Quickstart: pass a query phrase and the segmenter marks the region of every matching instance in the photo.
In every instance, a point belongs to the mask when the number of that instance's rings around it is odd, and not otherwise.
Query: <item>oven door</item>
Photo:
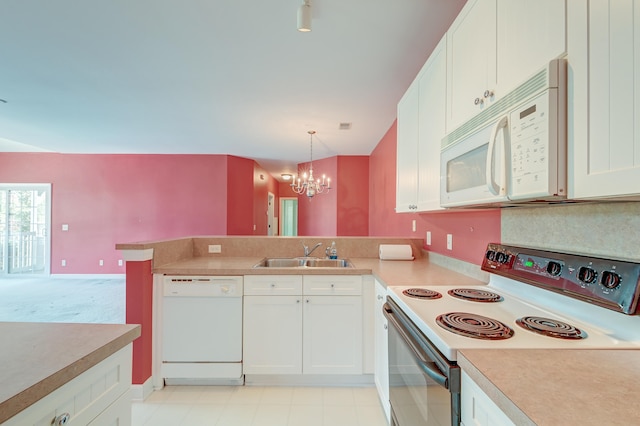
[[[460,422],[460,374],[457,365],[446,360],[389,297],[382,310],[388,320],[389,386],[392,426],[412,426],[417,425],[436,426],[449,425],[458,426]]]

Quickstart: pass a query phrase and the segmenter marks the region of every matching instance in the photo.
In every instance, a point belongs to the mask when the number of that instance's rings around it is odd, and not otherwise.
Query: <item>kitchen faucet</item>
[[[301,242],[302,245],[304,249],[304,257],[306,257],[310,256],[313,251],[322,245],[322,243],[321,242],[316,244],[312,249],[308,249],[310,248],[303,243],[305,242]]]

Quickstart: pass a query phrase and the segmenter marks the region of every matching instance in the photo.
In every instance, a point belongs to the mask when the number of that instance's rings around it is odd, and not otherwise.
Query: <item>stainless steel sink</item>
[[[301,257],[299,258],[265,258],[253,266],[253,268],[349,268],[354,266],[346,259],[330,259],[308,258]]]
[[[298,258],[265,258],[253,267],[262,267],[281,268],[300,267],[305,265],[306,259]]]
[[[344,259],[310,259],[306,261],[305,266],[310,267],[337,267],[339,268],[350,267],[352,266],[348,260]]]

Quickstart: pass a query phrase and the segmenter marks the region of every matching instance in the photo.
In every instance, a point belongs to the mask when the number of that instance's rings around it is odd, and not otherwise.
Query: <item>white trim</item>
[[[48,278],[55,279],[122,279],[126,278],[126,274],[51,274]],[[25,278],[25,275],[22,275],[22,278]]]
[[[121,250],[122,257],[126,261],[144,261],[153,259],[153,248],[148,249],[138,250]]]
[[[131,393],[132,401],[143,401],[151,395],[154,391],[152,383],[152,377],[149,377],[143,385],[135,384],[131,384]]]

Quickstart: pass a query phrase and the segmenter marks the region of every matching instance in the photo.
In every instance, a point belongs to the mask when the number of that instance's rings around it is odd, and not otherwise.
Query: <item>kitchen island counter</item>
[[[0,322],[0,339],[5,343],[0,354],[0,423],[7,420],[81,374],[135,340],[140,334],[140,326],[124,324],[81,324]]]
[[[458,355],[458,364],[505,414],[517,425],[558,425],[562,424],[589,425],[632,425],[640,419],[640,406],[633,400],[640,390],[640,350],[502,350],[480,349],[460,351]]]

